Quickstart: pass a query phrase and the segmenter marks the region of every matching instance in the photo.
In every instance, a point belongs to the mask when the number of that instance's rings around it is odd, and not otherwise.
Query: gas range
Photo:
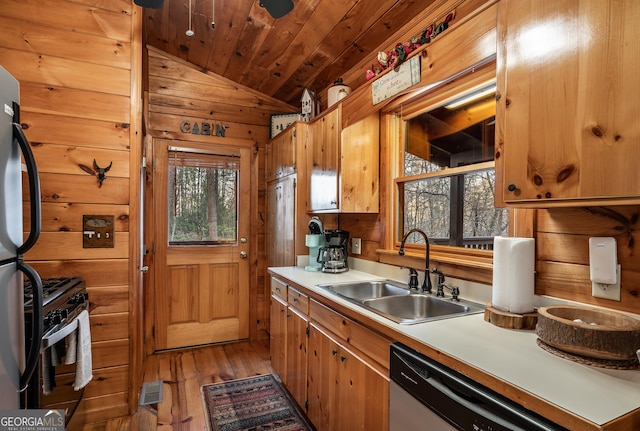
[[[73,320],[81,311],[88,308],[89,301],[84,280],[80,277],[60,277],[56,278],[42,278],[43,290],[43,318],[44,326],[43,339],[46,340],[48,335],[50,335]],[[26,322],[29,323],[32,308],[33,294],[33,287],[29,281],[25,278],[24,285],[24,306],[26,318]]]

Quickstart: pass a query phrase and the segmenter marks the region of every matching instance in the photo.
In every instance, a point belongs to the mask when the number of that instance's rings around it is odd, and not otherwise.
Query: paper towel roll
[[[492,306],[507,312],[519,314],[532,312],[534,308],[535,239],[529,238],[517,238],[495,237],[493,255],[493,273]]]

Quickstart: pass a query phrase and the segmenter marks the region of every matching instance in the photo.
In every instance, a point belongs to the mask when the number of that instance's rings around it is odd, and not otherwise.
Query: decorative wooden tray
[[[607,360],[625,361],[633,359],[640,348],[640,320],[615,312],[579,306],[558,305],[538,308],[538,322],[536,328],[536,334],[546,344],[559,350],[583,357]]]

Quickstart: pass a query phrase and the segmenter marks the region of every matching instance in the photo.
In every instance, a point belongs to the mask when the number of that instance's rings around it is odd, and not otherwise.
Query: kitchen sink
[[[400,324],[412,324],[458,316],[480,313],[484,311],[484,306],[466,300],[454,301],[449,298],[437,297],[433,294],[428,294],[410,290],[406,284],[389,280],[328,284],[318,286],[362,307]]]
[[[403,296],[411,294],[408,287],[396,282],[388,280],[372,281],[338,284],[322,286],[335,293],[353,300],[361,301],[373,298],[377,298],[393,296]]]

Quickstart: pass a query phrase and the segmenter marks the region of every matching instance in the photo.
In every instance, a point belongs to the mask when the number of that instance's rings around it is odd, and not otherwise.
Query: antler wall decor
[[[109,171],[113,163],[112,160],[108,166],[104,168],[100,168],[97,164],[96,160],[94,158],[93,165],[94,163],[94,168],[96,171],[96,175],[98,179],[99,183],[99,187],[102,187],[103,181],[107,178],[105,173]]]

